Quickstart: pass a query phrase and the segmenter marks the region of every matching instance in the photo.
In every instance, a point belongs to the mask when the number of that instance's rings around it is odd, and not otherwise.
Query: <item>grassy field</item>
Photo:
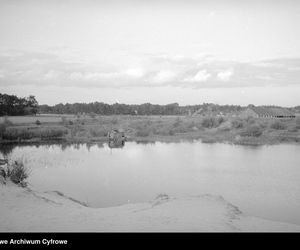
[[[0,124],[0,142],[46,141],[51,140],[64,140],[70,142],[94,142],[106,140],[107,133],[112,129],[124,130],[129,140],[142,141],[171,141],[200,139],[204,142],[228,142],[238,144],[256,145],[280,143],[283,142],[300,142],[300,118],[293,119],[289,119],[251,118],[243,119],[235,117],[183,116],[98,116],[52,115],[37,115],[39,116],[7,117],[1,117]]]
[[[58,123],[61,121],[62,117],[66,117],[68,119],[76,119],[76,116],[74,115],[61,115],[51,114],[49,115],[45,114],[41,114],[43,115],[29,116],[14,116],[0,117],[0,124],[3,123],[4,123],[5,119],[7,119],[16,125],[23,124],[30,124],[34,123],[38,120],[43,123]]]

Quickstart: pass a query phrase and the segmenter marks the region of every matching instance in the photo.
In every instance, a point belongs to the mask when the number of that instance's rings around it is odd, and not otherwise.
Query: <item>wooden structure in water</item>
[[[123,147],[127,138],[126,137],[125,133],[121,131],[114,129],[115,130],[111,130],[108,134],[108,139],[110,148],[111,147]]]

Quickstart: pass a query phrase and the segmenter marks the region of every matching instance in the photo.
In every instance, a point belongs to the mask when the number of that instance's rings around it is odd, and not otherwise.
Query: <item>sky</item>
[[[94,102],[139,104],[148,102],[162,104],[177,102],[181,105],[198,104],[205,102],[222,104],[295,106],[300,104],[300,28],[300,1],[294,0],[209,0],[138,0],[0,0],[0,92],[22,96],[35,95],[40,104],[49,104],[81,102]]]

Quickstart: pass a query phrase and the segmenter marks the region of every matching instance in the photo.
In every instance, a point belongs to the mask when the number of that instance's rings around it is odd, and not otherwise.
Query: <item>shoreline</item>
[[[65,232],[69,231],[76,232],[82,231],[87,232],[130,232],[134,231],[139,232],[165,232],[169,231],[178,232],[274,232],[300,232],[300,226],[295,224],[273,221],[244,214],[239,208],[228,202],[221,196],[207,194],[203,194],[178,198],[165,195],[159,196],[148,202],[135,203],[103,208],[95,208],[87,207],[79,202],[57,191],[49,192],[40,192],[26,188],[22,188],[10,183],[3,185],[0,190],[1,201],[0,206],[1,212],[6,215],[0,217],[0,232],[14,232],[18,231],[27,232],[42,232],[46,231],[59,232]]]
[[[272,137],[267,135],[259,137],[241,137],[238,135],[231,133],[224,133],[216,132],[218,133],[208,132],[198,132],[180,133],[173,135],[153,135],[144,137],[134,136],[129,136],[126,141],[128,142],[147,143],[163,142],[168,143],[173,143],[185,141],[191,142],[192,141],[199,140],[203,143],[221,143],[237,145],[254,146],[272,145],[287,144],[300,144],[300,139],[298,136],[283,139],[279,136],[274,136]],[[88,138],[76,137],[78,138],[66,138],[66,137],[47,139],[43,139],[37,138],[25,140],[0,140],[0,145],[11,145],[20,144],[18,145],[27,144],[57,144],[55,143],[64,144],[74,144],[78,143],[82,144],[85,143],[89,144],[100,143],[105,143],[109,141],[105,135],[104,137]]]

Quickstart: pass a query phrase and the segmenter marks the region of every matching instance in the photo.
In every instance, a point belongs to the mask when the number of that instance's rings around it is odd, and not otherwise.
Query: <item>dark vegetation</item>
[[[63,104],[61,103],[53,106],[43,105],[39,105],[39,113],[58,114],[76,114],[81,113],[89,114],[93,119],[97,115],[186,115],[191,114],[199,110],[203,113],[208,112],[212,114],[223,113],[225,114],[234,112],[238,112],[242,110],[242,107],[237,105],[220,105],[214,104],[204,103],[200,105],[193,105],[181,106],[177,103],[173,103],[165,105],[160,105],[148,103],[137,105],[132,105],[116,103],[114,104],[108,104],[100,102],[95,102],[91,103],[80,103],[68,104],[70,103]]]
[[[23,107],[32,107],[38,112],[36,116],[0,117],[0,142],[4,143],[13,141],[18,143],[28,141],[36,142],[56,140],[63,140],[69,142],[89,142],[104,141],[110,129],[122,129],[130,140],[139,140],[152,141],[169,138],[168,140],[183,138],[194,139],[202,139],[208,142],[221,141],[227,141],[235,143],[256,143],[260,141],[265,144],[286,141],[292,141],[299,142],[300,119],[255,118],[251,117],[244,118],[238,117],[239,111],[243,110],[242,106],[209,104],[205,103],[200,105],[180,106],[176,103],[165,105],[154,105],[149,103],[138,105],[129,105],[116,103],[111,105],[97,102],[91,103],[59,104],[54,106],[42,105],[38,106],[34,98],[18,98],[13,96],[9,99],[7,95],[1,95],[1,107],[11,107],[4,112],[0,111],[6,115],[10,109],[12,114],[20,114],[20,105],[8,105],[2,100],[16,100],[22,99],[21,104],[25,100],[32,104]],[[38,113],[46,113],[54,115],[39,115]]]
[[[14,95],[0,94],[0,116],[9,115],[11,116],[16,115],[29,115],[36,114],[38,111],[38,103],[35,98],[34,96],[30,95],[29,97],[25,98],[20,98]]]
[[[11,180],[14,183],[19,185],[23,187],[26,187],[27,185],[26,181],[25,181],[28,177],[30,173],[29,169],[26,167],[25,166],[22,161],[15,161],[11,164],[6,164],[8,165],[4,167],[0,167],[0,177],[4,180],[4,184],[5,184],[7,180]]]

